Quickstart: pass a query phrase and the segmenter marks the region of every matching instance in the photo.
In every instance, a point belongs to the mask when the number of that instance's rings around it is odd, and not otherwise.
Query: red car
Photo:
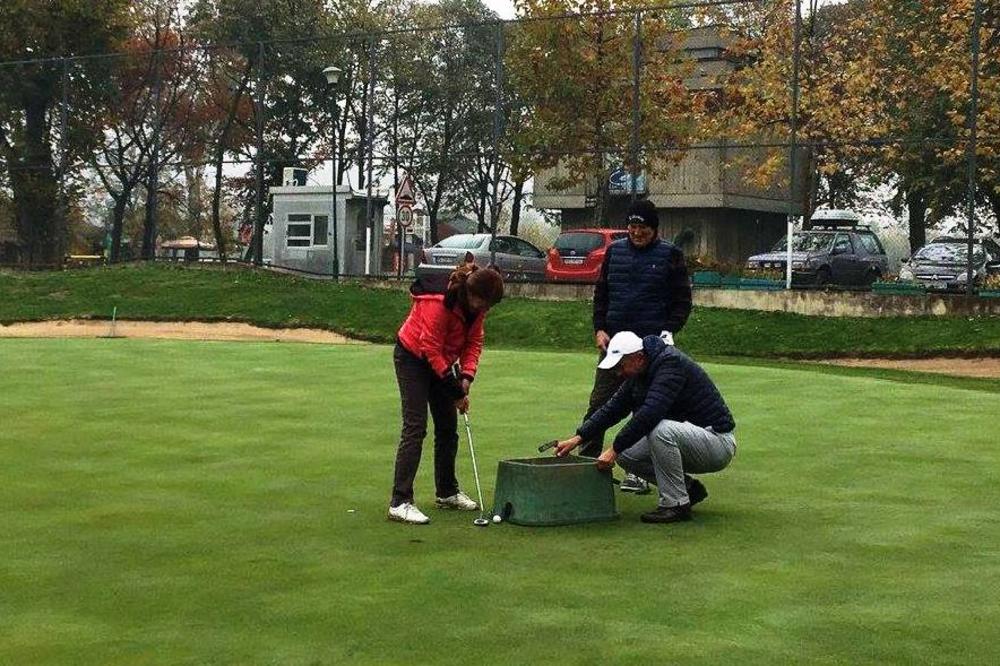
[[[607,248],[612,242],[627,236],[627,231],[620,229],[594,228],[590,229],[578,229],[562,232],[556,240],[553,247],[549,250],[545,273],[546,280],[557,282],[575,282],[596,283],[599,277],[601,268]]]

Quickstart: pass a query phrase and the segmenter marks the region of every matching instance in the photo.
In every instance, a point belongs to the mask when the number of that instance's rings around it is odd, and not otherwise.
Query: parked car
[[[549,251],[545,274],[547,280],[561,282],[580,282],[593,283],[598,280],[601,268],[607,248],[613,241],[627,237],[627,231],[621,229],[589,228],[562,232],[557,238],[553,246]]]
[[[899,277],[900,281],[922,284],[929,289],[947,291],[965,291],[967,283],[968,275],[967,268],[968,248],[967,239],[943,237],[934,240],[920,248],[901,267]],[[972,259],[974,284],[979,284],[990,274],[1000,273],[1000,247],[991,239],[974,242]]]
[[[875,233],[865,225],[860,225],[858,215],[850,211],[825,210],[819,211],[812,217],[813,229],[794,233],[792,248],[792,280],[795,285],[870,285],[888,273],[888,261],[884,248]],[[777,271],[785,273],[787,258],[787,240],[783,237],[770,252],[751,256],[747,262],[747,268],[752,271]]]
[[[534,245],[518,237],[503,235],[496,236],[491,247],[491,234],[455,234],[422,251],[421,261],[416,270],[416,276],[421,277],[450,272],[457,266],[467,252],[471,252],[479,266],[486,266],[490,264],[491,252],[495,252],[495,264],[506,280],[539,281],[544,280],[546,260],[545,254]]]

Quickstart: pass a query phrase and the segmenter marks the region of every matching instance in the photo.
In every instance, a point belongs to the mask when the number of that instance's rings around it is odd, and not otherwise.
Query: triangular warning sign
[[[412,179],[408,174],[401,183],[395,197],[397,205],[406,204],[415,204],[415,199],[414,184]]]

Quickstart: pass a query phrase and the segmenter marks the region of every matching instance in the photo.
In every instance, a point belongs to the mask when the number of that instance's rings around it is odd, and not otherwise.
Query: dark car
[[[627,231],[620,229],[592,228],[590,229],[578,229],[561,233],[548,253],[545,275],[547,280],[559,282],[578,282],[593,283],[597,282],[607,248],[612,242],[627,236]]]
[[[833,219],[813,216],[814,229],[794,233],[792,248],[792,282],[797,285],[870,285],[888,273],[888,260],[883,246],[873,231],[866,226],[855,224],[856,219]],[[778,271],[784,274],[787,260],[787,242],[783,237],[770,252],[751,256],[746,263],[750,271]]]
[[[515,236],[497,235],[491,243],[491,234],[457,234],[444,239],[421,252],[421,262],[415,271],[418,277],[449,272],[464,258],[467,252],[472,252],[476,263],[482,266],[490,265],[491,253],[495,255],[495,264],[505,279],[539,281],[543,280],[545,275],[546,255],[539,249],[530,243]]]
[[[968,243],[966,239],[943,237],[935,240],[920,248],[901,268],[899,277],[900,281],[919,283],[932,290],[951,291],[965,291],[967,284]],[[972,259],[974,284],[980,284],[988,275],[1000,273],[1000,247],[991,239],[974,242]]]

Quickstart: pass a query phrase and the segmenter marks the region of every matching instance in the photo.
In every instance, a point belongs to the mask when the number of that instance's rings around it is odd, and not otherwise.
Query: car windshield
[[[835,235],[831,233],[812,233],[808,232],[793,235],[792,251],[797,252],[823,252],[828,251]],[[787,238],[782,238],[774,247],[772,251],[777,252],[787,251]]]
[[[923,247],[913,256],[914,260],[943,263],[966,263],[968,255],[967,245],[963,243],[933,243]],[[976,264],[984,261],[982,246],[974,246],[973,260]]]
[[[554,243],[554,247],[561,252],[575,252],[579,254],[586,254],[595,250],[601,247],[603,243],[603,239],[602,234],[582,232],[566,233],[560,235]]]
[[[464,234],[457,234],[449,237],[440,241],[436,247],[450,249],[466,249],[466,250],[479,248],[483,241],[483,236]]]

